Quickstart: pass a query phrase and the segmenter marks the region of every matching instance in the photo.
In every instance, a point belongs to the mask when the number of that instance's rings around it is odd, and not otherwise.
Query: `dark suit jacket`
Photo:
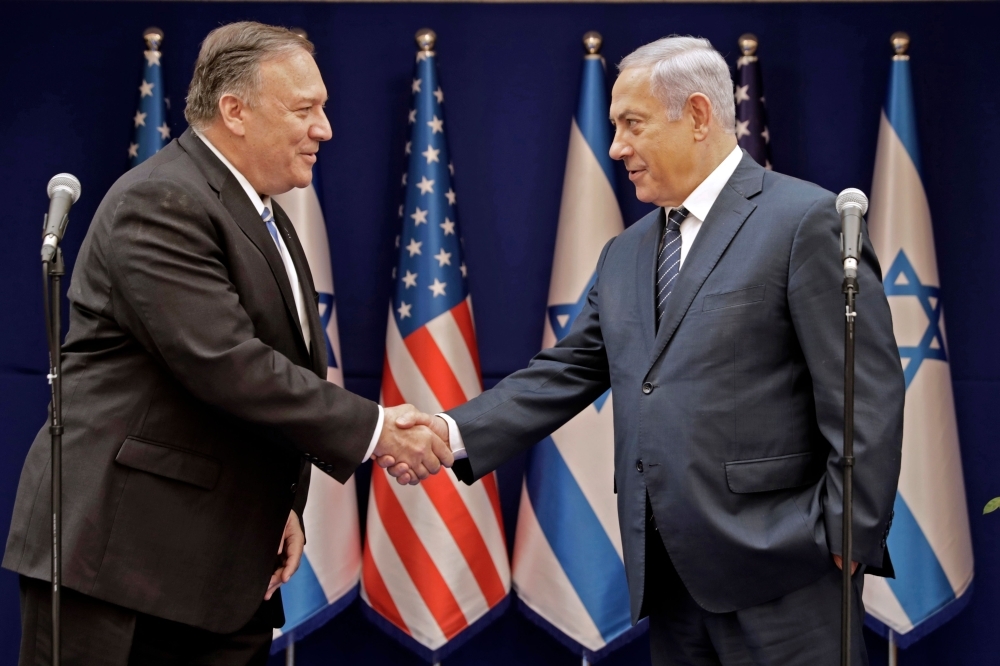
[[[543,438],[611,387],[614,393],[615,479],[633,621],[641,616],[644,589],[647,492],[661,537],[678,572],[694,599],[708,611],[725,612],[760,604],[809,584],[831,568],[830,553],[840,553],[844,352],[844,303],[839,241],[840,223],[831,193],[808,183],[762,169],[747,154],[711,209],[686,259],[657,332],[654,301],[655,257],[662,228],[662,209],[652,212],[605,246],[597,265],[597,279],[571,331],[556,347],[540,352],[527,367],[451,413],[460,428],[469,456],[454,469],[468,483]],[[881,567],[900,465],[904,383],[878,263],[865,232],[857,310],[854,559],[874,567]]]
[[[66,587],[131,609],[218,632],[231,632],[244,625],[261,605],[289,510],[304,507],[309,471],[306,456],[343,483],[365,455],[376,424],[377,406],[326,381],[325,349],[316,306],[307,307],[313,354],[306,349],[288,277],[275,244],[239,182],[191,130],[118,180],[98,207],[76,262],[70,287],[70,328],[64,347],[63,574]],[[3,566],[32,578],[50,579],[50,438],[44,426],[30,449],[21,476]],[[306,293],[315,294],[304,252],[286,215],[275,205],[275,217]]]

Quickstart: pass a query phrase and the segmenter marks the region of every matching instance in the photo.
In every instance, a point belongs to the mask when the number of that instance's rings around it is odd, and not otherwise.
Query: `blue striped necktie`
[[[661,242],[661,247],[658,257],[656,276],[657,280],[655,291],[656,295],[657,329],[665,311],[667,302],[679,272],[682,243],[680,229],[680,225],[690,213],[682,206],[671,211],[667,217]]]
[[[265,206],[260,214],[270,234],[278,249],[279,254],[283,256],[282,247],[280,242],[278,233],[272,212]]]

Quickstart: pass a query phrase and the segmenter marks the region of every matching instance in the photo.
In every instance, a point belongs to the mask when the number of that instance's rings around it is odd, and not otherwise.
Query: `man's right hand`
[[[451,467],[455,459],[447,443],[447,425],[443,439],[437,432],[439,428],[433,428],[435,418],[421,412],[411,405],[406,404],[385,409],[383,428],[373,456],[378,465],[389,470],[390,475],[396,478],[399,483],[415,485],[432,474],[436,474],[442,466]]]

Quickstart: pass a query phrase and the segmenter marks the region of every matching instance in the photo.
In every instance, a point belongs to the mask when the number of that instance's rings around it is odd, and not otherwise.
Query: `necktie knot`
[[[681,206],[680,207],[673,209],[667,217],[667,228],[679,229],[682,222],[688,217],[689,213],[685,207]]]
[[[273,216],[269,208],[265,207],[261,212],[261,216],[265,224],[268,231],[279,251],[279,253],[282,253],[282,247],[280,242],[277,228],[275,224]]]

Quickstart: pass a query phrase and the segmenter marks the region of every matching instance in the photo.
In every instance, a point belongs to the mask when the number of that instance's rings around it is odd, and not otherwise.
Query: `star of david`
[[[942,307],[939,287],[922,284],[916,272],[904,251],[900,250],[884,278],[884,290],[887,296],[908,296],[917,298],[928,320],[928,325],[917,346],[898,346],[900,358],[907,362],[903,371],[907,390],[924,360],[948,361],[941,324],[942,320]]]
[[[328,333],[328,327],[334,311],[335,301],[335,295],[330,293],[319,292],[319,311],[328,360],[328,367],[333,368],[339,367]]]
[[[566,336],[575,320],[582,310],[588,295],[596,280],[596,271],[582,292],[581,296],[575,303],[555,304],[548,307],[547,312],[550,324],[558,342]],[[600,412],[611,393],[610,388],[593,403],[595,408]]]

